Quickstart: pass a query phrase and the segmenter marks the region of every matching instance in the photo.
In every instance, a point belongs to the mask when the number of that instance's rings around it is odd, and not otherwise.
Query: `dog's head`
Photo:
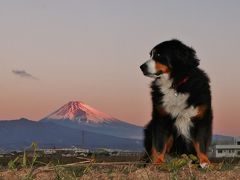
[[[199,65],[199,59],[197,59],[195,50],[192,48],[187,46],[180,41],[174,39],[169,41],[165,41],[159,44],[152,49],[150,53],[150,59],[140,66],[141,69],[144,75],[155,78],[159,77],[163,74],[182,73],[180,74],[186,73],[195,68]]]

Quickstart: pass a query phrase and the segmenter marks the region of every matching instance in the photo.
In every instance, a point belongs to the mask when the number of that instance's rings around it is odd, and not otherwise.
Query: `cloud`
[[[24,70],[12,70],[12,73],[23,78],[28,78],[36,80],[38,80],[38,78],[34,76],[29,73],[28,73]]]

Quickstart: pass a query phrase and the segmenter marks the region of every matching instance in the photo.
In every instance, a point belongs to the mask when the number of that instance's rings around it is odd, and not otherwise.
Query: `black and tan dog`
[[[198,68],[199,60],[196,56],[196,51],[192,48],[187,46],[180,41],[173,39],[175,40],[166,41],[159,44],[152,49],[150,53],[150,59],[142,65],[140,67],[144,75],[154,78],[154,79],[151,85],[152,91],[152,119],[145,128],[145,138],[144,143],[146,151],[155,164],[164,162],[165,153],[190,154],[196,154],[202,167],[208,166],[209,162],[206,152],[211,141],[212,131],[212,119],[211,94],[208,75],[204,71]]]

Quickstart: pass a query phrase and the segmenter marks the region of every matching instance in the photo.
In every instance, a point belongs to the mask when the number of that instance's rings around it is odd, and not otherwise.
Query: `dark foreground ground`
[[[42,180],[46,180],[65,179],[69,180],[82,179],[87,179],[91,180],[96,179],[133,179],[131,180],[140,179],[164,179],[162,180],[182,179],[186,180],[187,179],[191,180],[195,179],[218,180],[227,180],[240,179],[240,167],[238,166],[223,168],[221,164],[214,165],[211,168],[203,170],[191,165],[185,165],[180,168],[166,169],[159,166],[154,165],[150,165],[146,167],[140,167],[134,164],[120,164],[116,165],[112,164],[90,164],[88,165],[77,165],[69,167],[41,167],[37,168],[32,171],[32,169],[25,168],[18,170],[7,170],[0,172],[0,179],[7,180],[33,179]]]
[[[183,155],[184,156],[172,158],[171,157],[167,158],[167,162],[161,165],[147,164],[147,165],[140,161],[139,162],[139,157],[115,157],[103,156],[87,158],[78,158],[78,161],[74,160],[73,162],[64,164],[63,162],[58,164],[49,162],[47,164],[40,161],[34,161],[31,159],[26,159],[27,161],[20,159],[18,164],[15,166],[1,167],[0,174],[0,179],[7,180],[34,179],[41,180],[52,180],[59,179],[64,180],[87,179],[134,179],[167,179],[171,180],[182,179],[186,180],[187,179],[191,180],[196,179],[205,179],[209,180],[214,179],[220,180],[222,179],[227,180],[236,179],[240,179],[240,168],[239,159],[234,158],[226,159],[218,159],[212,160],[212,164],[208,168],[204,169],[200,168],[197,163],[196,157]]]

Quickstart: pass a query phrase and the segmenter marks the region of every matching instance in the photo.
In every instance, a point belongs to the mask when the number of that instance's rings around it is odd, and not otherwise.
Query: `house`
[[[235,137],[234,140],[234,144],[239,145],[240,145],[240,137]]]
[[[240,137],[235,137],[234,140],[234,144],[230,145],[217,145],[213,146],[212,151],[212,156],[217,158],[226,157],[240,157]]]
[[[54,149],[43,149],[44,154],[49,155],[57,153],[56,152],[56,150]]]
[[[56,154],[56,153],[65,154],[73,154],[77,155],[81,154],[85,154],[89,153],[89,149],[87,149],[72,147],[74,148],[61,148],[45,149],[38,149],[38,151],[42,152],[47,155]]]

